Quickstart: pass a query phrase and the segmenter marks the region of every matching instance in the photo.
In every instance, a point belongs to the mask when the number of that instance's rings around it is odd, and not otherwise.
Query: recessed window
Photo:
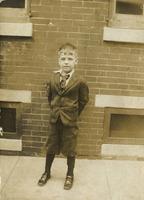
[[[1,126],[4,132],[4,133],[2,137],[5,138],[10,138],[17,139],[21,137],[21,104],[13,102],[2,102],[0,106],[0,128]]]
[[[124,1],[117,0],[116,3],[116,13],[123,14],[139,15],[143,15],[143,4],[141,3],[125,2],[127,1],[124,2]]]
[[[1,108],[0,111],[0,126],[3,127],[4,132],[16,132],[16,109],[14,108]]]
[[[108,107],[110,108],[105,108],[104,128],[104,136],[103,138],[105,143],[116,143],[118,142],[120,144],[132,144],[133,142],[139,144],[140,144],[141,141],[144,141],[144,131],[143,133],[144,125],[144,111],[142,108],[141,111],[139,109],[119,108],[112,108]]]
[[[135,29],[144,29],[144,2],[141,0],[110,0],[110,4],[109,21],[108,26],[110,27]]]
[[[0,22],[27,22],[29,21],[30,7],[30,0],[0,0]]]
[[[114,137],[129,138],[139,138],[144,137],[143,128],[144,130],[144,116],[142,115],[124,114],[113,114],[112,112],[111,116],[110,125],[110,137]]]
[[[30,12],[30,8],[31,0],[0,0],[0,35],[4,35],[19,36],[32,36],[32,24],[30,21],[30,16],[31,16]]]
[[[0,7],[15,8],[25,8],[25,0],[0,0]]]

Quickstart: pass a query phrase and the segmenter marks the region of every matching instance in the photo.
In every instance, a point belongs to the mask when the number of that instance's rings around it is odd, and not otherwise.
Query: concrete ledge
[[[108,41],[123,42],[140,43],[144,43],[144,30],[128,29],[116,28],[108,27],[104,27],[103,38],[104,41]]]
[[[104,156],[120,156],[135,157],[144,157],[144,145],[130,145],[114,144],[103,144],[102,147],[101,155]]]
[[[144,108],[144,97],[125,96],[106,95],[96,95],[95,100],[95,106],[98,107],[108,107],[125,108],[135,108],[140,109]]]
[[[32,35],[32,23],[0,23],[0,35],[7,36],[18,36],[31,37]]]
[[[0,150],[4,150],[15,151],[22,151],[22,140],[18,139],[6,139],[0,138]]]
[[[0,89],[0,101],[9,102],[20,102],[27,103],[31,103],[31,91],[19,90],[12,90],[4,89]]]

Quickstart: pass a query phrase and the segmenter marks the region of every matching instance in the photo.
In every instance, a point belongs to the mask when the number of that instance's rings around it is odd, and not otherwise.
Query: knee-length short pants
[[[57,119],[59,120],[55,123],[50,123],[48,139],[46,143],[46,145],[47,153],[52,154],[59,154],[61,153],[66,156],[74,156],[76,155],[77,137],[78,129],[77,125],[71,126],[66,126],[62,123],[61,119]]]

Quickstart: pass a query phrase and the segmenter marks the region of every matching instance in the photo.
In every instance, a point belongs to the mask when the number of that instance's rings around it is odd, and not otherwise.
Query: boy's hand
[[[0,136],[3,136],[3,129],[4,128],[0,127]]]
[[[49,85],[47,81],[44,85],[45,89],[47,90],[49,86]]]

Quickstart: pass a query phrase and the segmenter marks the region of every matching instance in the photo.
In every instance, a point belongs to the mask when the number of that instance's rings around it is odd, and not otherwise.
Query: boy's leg
[[[76,126],[71,127],[67,126],[63,126],[63,147],[62,151],[64,155],[67,155],[67,164],[68,168],[66,177],[64,185],[64,189],[69,190],[73,186],[74,176],[74,172],[73,174],[75,163],[76,148],[77,142],[77,137],[78,127]]]
[[[42,175],[38,182],[38,185],[41,186],[45,185],[50,177],[50,173],[52,164],[56,153],[57,155],[59,152],[59,122],[56,123],[52,124],[50,122],[49,127],[49,135],[48,139],[46,143],[47,152],[45,166],[45,171]]]
[[[68,156],[67,159],[67,165],[68,167],[67,174],[64,185],[64,189],[66,190],[70,190],[72,187],[74,178],[74,174],[73,170],[74,172],[75,160],[75,156]]]
[[[47,153],[45,167],[45,171],[42,175],[38,182],[38,185],[41,186],[45,185],[50,177],[51,168],[55,155],[56,154],[51,154]]]
[[[68,168],[67,172],[67,176],[71,176],[75,175],[73,174],[75,163],[75,156],[68,156],[67,159],[67,164]]]
[[[51,167],[54,159],[55,158],[55,154],[51,154],[47,153],[45,167],[45,173],[48,173],[50,176],[51,171]]]

